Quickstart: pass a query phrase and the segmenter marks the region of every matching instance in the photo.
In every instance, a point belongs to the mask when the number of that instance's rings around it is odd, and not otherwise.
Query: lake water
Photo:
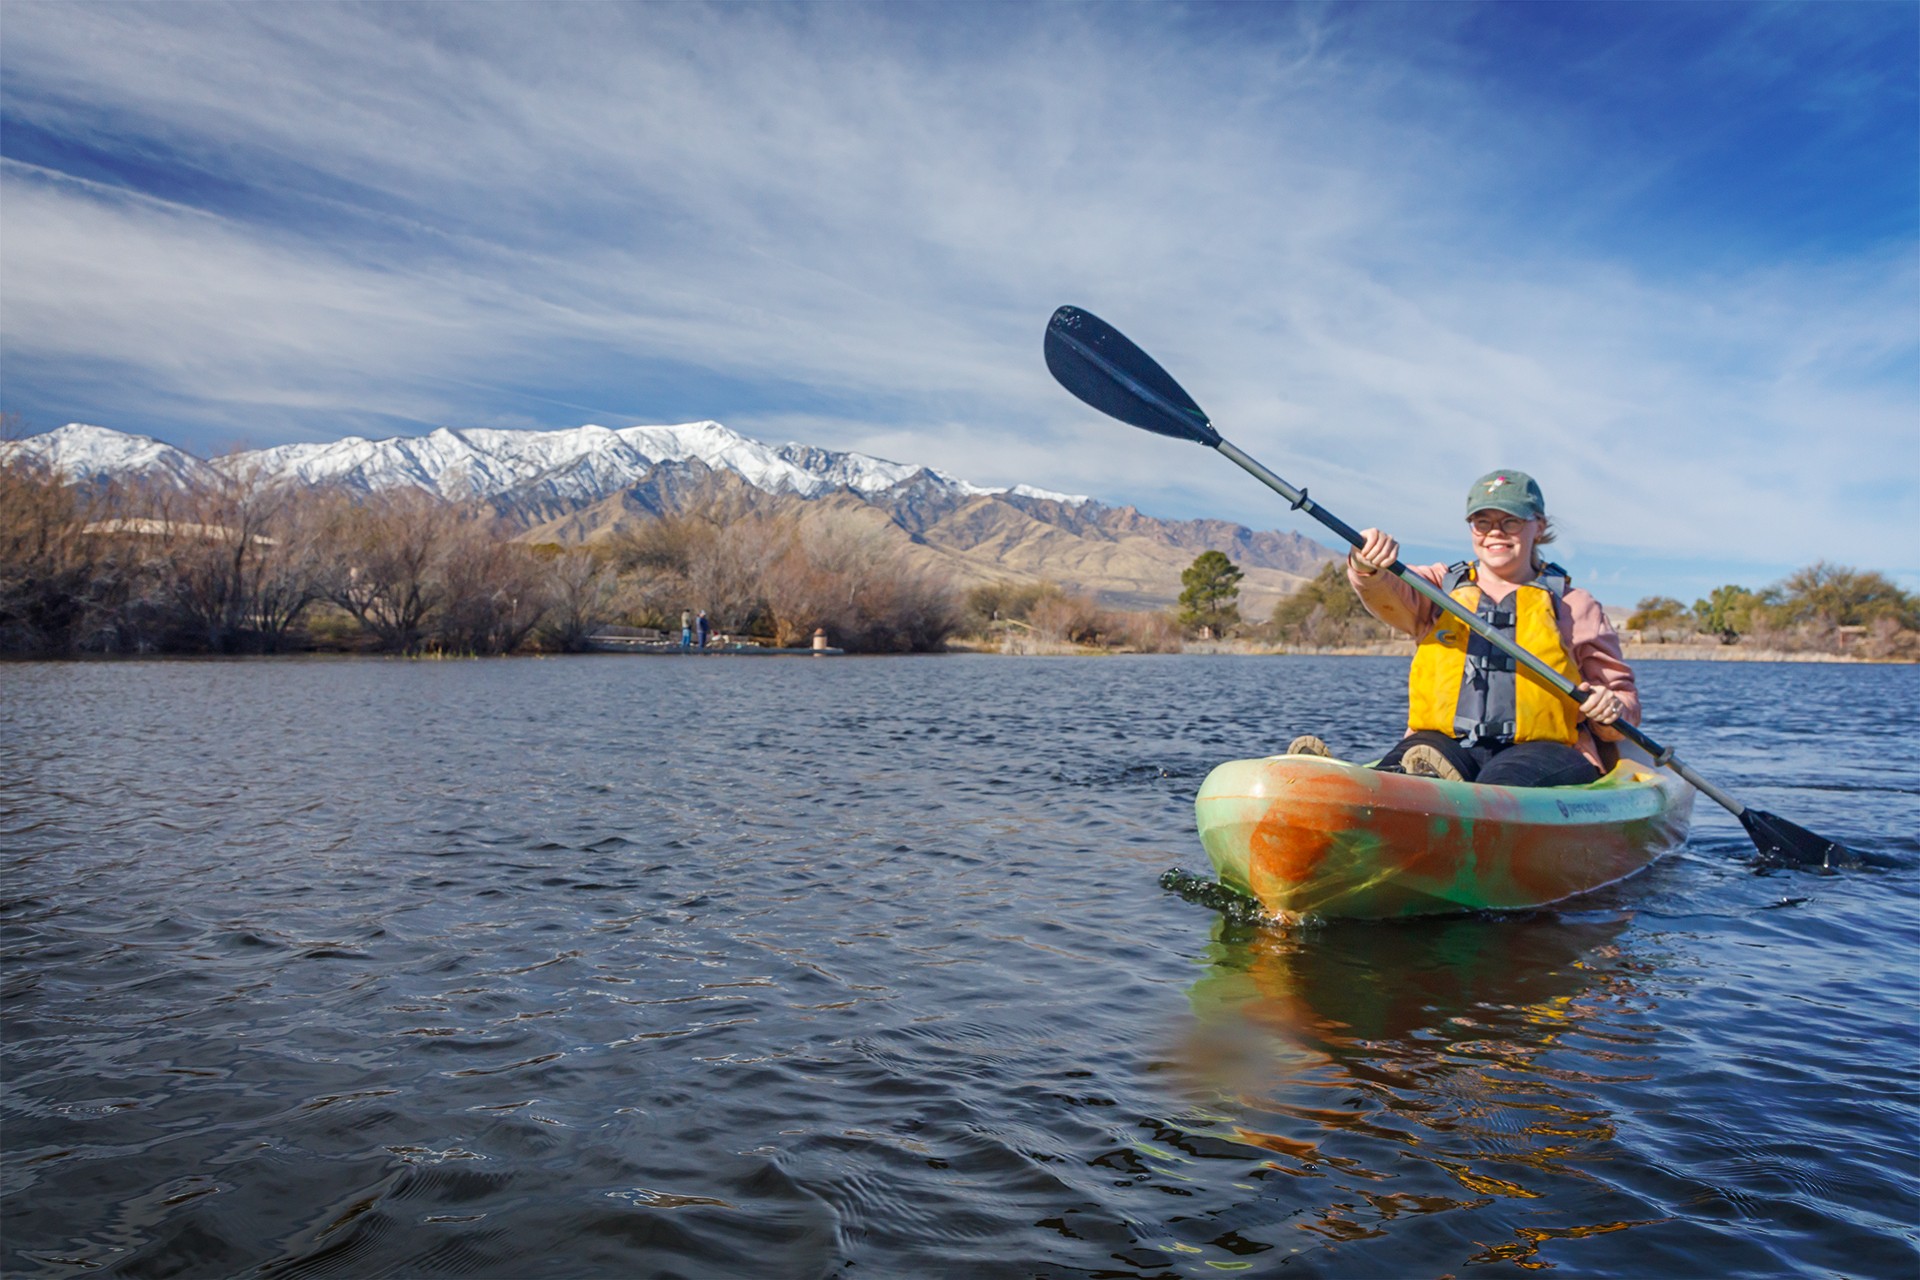
[[[1755,871],[1738,825],[1703,799],[1689,850],[1558,913],[1276,933],[1237,927],[1157,887],[1167,867],[1202,868],[1190,800],[1209,766],[1319,731],[1338,752],[1377,750],[1394,736],[1403,660],[1214,657],[757,660],[593,657],[566,660],[151,662],[0,666],[0,945],[4,959],[4,1273],[9,1277],[762,1277],[1423,1276],[1427,1275],[1913,1276],[1919,1266],[1920,669],[1648,663],[1649,728],[1737,796],[1895,863],[1835,876]]]

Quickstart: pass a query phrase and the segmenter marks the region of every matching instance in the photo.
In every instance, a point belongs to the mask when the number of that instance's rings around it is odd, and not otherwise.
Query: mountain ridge
[[[910,558],[948,574],[960,584],[1051,581],[1123,608],[1161,608],[1178,599],[1181,572],[1201,550],[1221,550],[1244,569],[1243,606],[1249,617],[1262,615],[1336,554],[1296,533],[1256,530],[1219,520],[1171,520],[1027,485],[986,488],[927,467],[796,443],[770,447],[709,420],[693,423],[612,429],[594,424],[548,431],[442,428],[423,436],[284,445],[202,459],[155,438],[79,423],[0,445],[0,457],[24,456],[84,484],[143,477],[179,488],[244,473],[275,483],[341,486],[361,493],[410,486],[450,501],[484,500],[531,541],[589,543],[617,535],[640,520],[707,507],[735,513],[828,507],[884,525]]]

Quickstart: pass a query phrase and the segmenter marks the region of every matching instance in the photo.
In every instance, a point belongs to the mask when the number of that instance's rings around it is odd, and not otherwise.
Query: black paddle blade
[[[1739,820],[1762,855],[1792,865],[1828,868],[1860,865],[1860,858],[1845,847],[1775,815],[1747,807],[1739,814]]]
[[[1151,432],[1212,446],[1218,445],[1222,439],[1198,404],[1150,357],[1100,318],[1076,307],[1062,305],[1049,321],[1044,346],[1046,363],[1055,378],[1076,397],[1109,416]]]

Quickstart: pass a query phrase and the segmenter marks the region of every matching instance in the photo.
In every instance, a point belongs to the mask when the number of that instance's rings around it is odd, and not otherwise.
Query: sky
[[[1100,418],[1051,382],[1040,356],[1046,318],[1063,302],[1095,311],[1160,360],[1233,442],[1354,526],[1388,528],[1418,561],[1464,556],[1464,491],[1485,470],[1520,467],[1541,481],[1573,577],[1609,603],[1769,583],[1821,558],[1920,584],[1920,9],[1913,3],[831,4],[103,4],[9,0],[0,12],[0,408],[26,433],[79,421],[155,436],[195,452],[468,426],[541,428],[717,420],[742,433],[926,464],[983,485],[1026,483],[1173,517],[1216,517],[1333,540],[1218,455]]]

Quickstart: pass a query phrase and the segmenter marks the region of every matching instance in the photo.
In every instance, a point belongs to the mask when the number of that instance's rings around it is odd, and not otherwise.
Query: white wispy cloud
[[[76,384],[106,425],[202,422],[201,448],[424,424],[569,425],[586,417],[719,417],[739,429],[924,462],[982,483],[1026,483],[1272,526],[1283,514],[1220,459],[1097,421],[1052,385],[1039,361],[1039,332],[1054,304],[1071,300],[1121,325],[1187,383],[1231,437],[1357,523],[1392,523],[1408,540],[1453,544],[1465,481],[1496,464],[1537,473],[1582,549],[1648,560],[1722,547],[1743,563],[1849,560],[1920,522],[1914,240],[1675,268],[1592,234],[1705,143],[1682,137],[1617,155],[1605,131],[1548,111],[1519,117],[1449,51],[1451,13],[1416,40],[1375,29],[1362,11],[1301,7],[1249,30],[1219,31],[1178,7],[77,6],[14,2],[0,53],[8,114],[77,159],[104,152],[153,199],[51,173],[53,159],[5,165],[0,332],[8,378],[47,399]],[[1726,32],[1715,85],[1791,82],[1798,68],[1766,64],[1767,31],[1749,21]],[[1587,75],[1630,65],[1630,50],[1597,52]]]

